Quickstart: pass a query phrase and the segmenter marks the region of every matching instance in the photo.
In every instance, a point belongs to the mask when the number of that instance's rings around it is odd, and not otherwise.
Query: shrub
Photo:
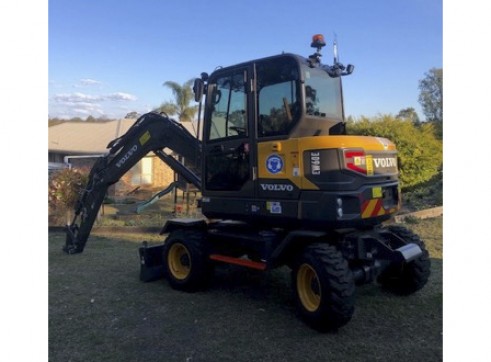
[[[66,215],[68,224],[70,222],[69,217],[77,202],[81,193],[87,184],[88,180],[88,173],[83,171],[68,169],[64,169],[54,172],[50,178],[48,188],[48,204],[51,209],[64,212]]]

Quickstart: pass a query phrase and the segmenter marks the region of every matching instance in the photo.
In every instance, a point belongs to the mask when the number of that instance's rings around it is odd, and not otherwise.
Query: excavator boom
[[[82,253],[109,186],[115,183],[140,160],[150,152],[154,152],[158,157],[187,181],[201,190],[201,179],[199,175],[200,166],[201,142],[179,123],[165,116],[151,112],[140,117],[124,135],[112,141],[108,145],[109,153],[98,159],[90,171],[88,184],[78,200],[75,210],[75,215],[71,224],[66,226],[66,243],[63,249],[67,254]],[[184,158],[186,165],[163,151],[167,148]]]

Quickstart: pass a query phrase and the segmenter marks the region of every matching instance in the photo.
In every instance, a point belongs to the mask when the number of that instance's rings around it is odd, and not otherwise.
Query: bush
[[[86,187],[88,180],[88,173],[83,171],[68,169],[65,169],[54,172],[50,178],[48,188],[48,205],[53,210],[60,211],[66,213],[68,223],[69,221],[70,211],[73,210],[79,198],[81,193]]]
[[[439,173],[428,181],[406,189],[402,196],[402,205],[409,211],[416,211],[443,205],[443,173]]]
[[[433,177],[441,170],[443,159],[443,151],[442,141],[435,137],[435,132],[434,125],[430,123],[423,123],[416,125],[411,121],[407,119],[398,119],[389,115],[385,115],[370,119],[362,116],[360,120],[348,122],[347,129],[349,134],[363,135],[383,137],[388,139],[395,143],[398,150],[398,156],[401,187],[403,189],[420,184],[429,180]]]

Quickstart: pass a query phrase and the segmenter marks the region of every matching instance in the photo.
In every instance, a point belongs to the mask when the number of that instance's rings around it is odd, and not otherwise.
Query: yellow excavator
[[[221,262],[259,270],[267,270],[286,265],[291,268],[293,292],[300,317],[310,326],[320,331],[334,330],[348,323],[353,316],[355,301],[355,285],[375,281],[388,290],[405,295],[416,292],[427,283],[430,273],[429,255],[421,238],[403,226],[389,222],[400,207],[401,199],[399,184],[396,146],[386,138],[346,135],[341,78],[353,72],[354,66],[341,64],[337,59],[336,48],[333,65],[321,63],[321,50],[326,44],[323,36],[317,33],[310,44],[317,51],[308,57],[286,53],[219,68],[209,75],[205,73],[195,80],[193,88],[204,122],[198,121],[198,137],[193,136],[179,123],[165,115],[151,112],[140,117],[126,134],[108,143],[109,152],[95,163],[89,175],[89,181],[77,204],[73,221],[66,229],[65,253],[72,254],[82,252],[108,188],[149,152],[153,152],[183,179],[201,191],[200,207],[203,217],[196,219],[170,219],[160,233],[167,236],[162,244],[154,245],[143,244],[139,248],[141,281],[148,281],[165,278],[172,288],[190,292],[205,288],[211,280],[214,267]],[[182,157],[175,159],[166,149]]]

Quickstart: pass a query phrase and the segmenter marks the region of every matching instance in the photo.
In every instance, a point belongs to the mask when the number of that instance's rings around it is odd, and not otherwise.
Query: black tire
[[[209,259],[207,244],[203,233],[195,230],[176,230],[171,233],[166,240],[163,255],[164,266],[166,278],[171,286],[175,289],[189,292],[193,292],[204,289],[208,286],[213,273],[213,264]]]
[[[397,225],[391,225],[387,227],[389,231],[403,239],[407,243],[413,243],[418,245],[424,253],[421,256],[411,262],[400,265],[394,265],[390,266],[380,274],[377,280],[380,285],[386,290],[398,295],[409,295],[423,288],[428,281],[430,275],[431,263],[428,251],[427,251],[423,240],[416,234],[405,227]]]
[[[298,312],[301,318],[311,327],[321,332],[333,331],[344,325],[350,321],[354,312],[355,294],[355,285],[353,276],[347,262],[335,247],[324,243],[315,243],[306,247],[298,258],[294,262],[292,270],[292,284]]]

